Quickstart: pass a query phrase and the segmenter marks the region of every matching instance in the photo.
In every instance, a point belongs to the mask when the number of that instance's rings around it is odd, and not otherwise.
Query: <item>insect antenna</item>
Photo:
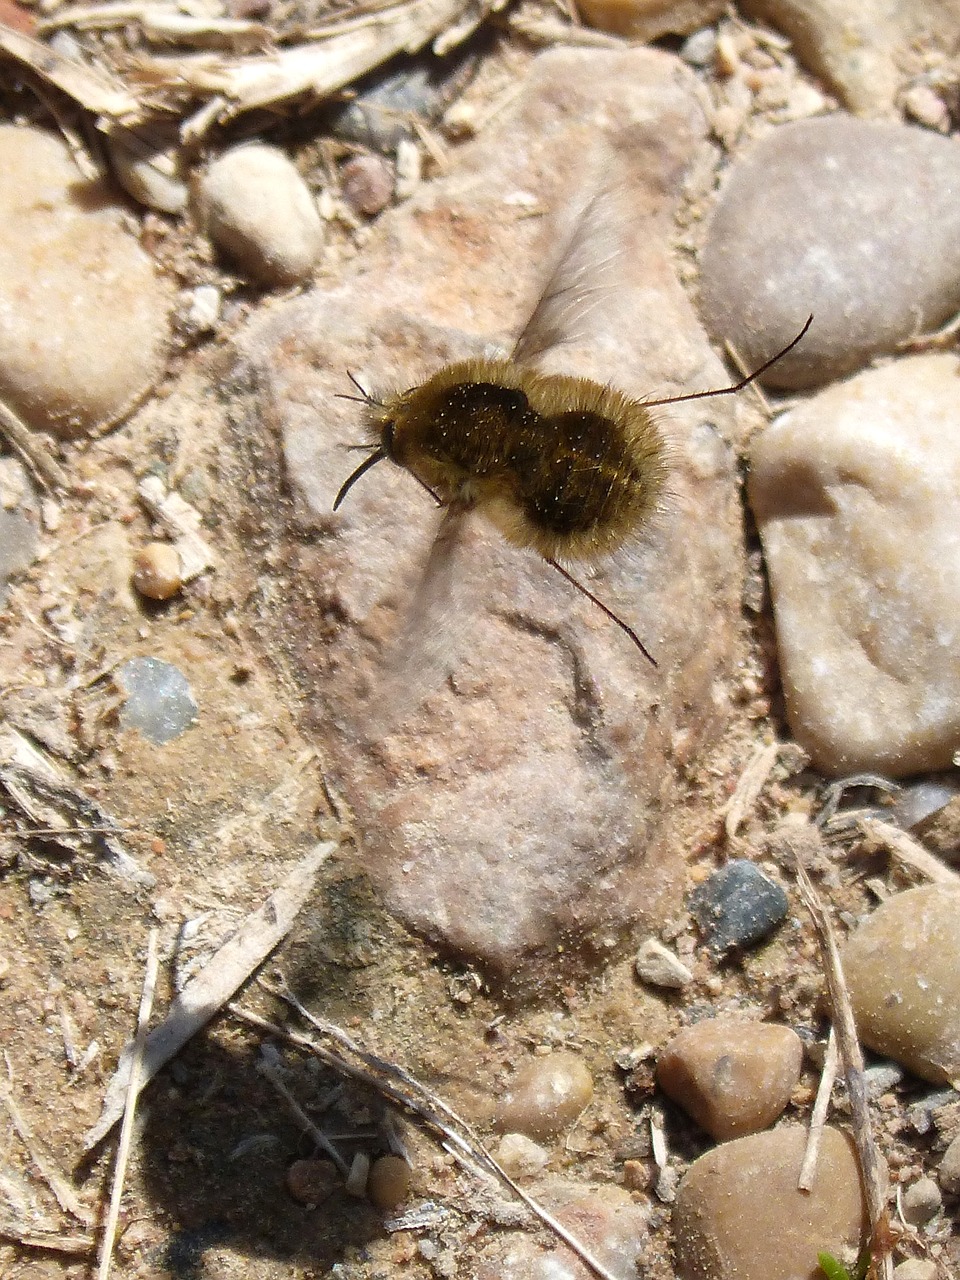
[[[346,374],[356,389],[360,392],[359,396],[354,395],[347,393],[334,393],[334,398],[344,399],[381,409],[385,408],[383,402],[375,398],[361,385],[356,377],[347,369]]]
[[[358,480],[377,463],[384,460],[388,455],[382,450],[378,448],[363,461],[346,480],[341,487],[333,503],[333,511],[337,510],[353,485]]]
[[[635,631],[554,559],[545,556],[546,562],[552,567],[576,589],[594,604],[627,635],[652,665],[656,668],[658,664],[639,638]]]
[[[806,334],[813,320],[813,315],[811,314],[797,335],[783,348],[750,374],[734,384],[722,388],[644,401],[646,407],[672,404],[710,397],[736,393],[756,380],[797,346]]]

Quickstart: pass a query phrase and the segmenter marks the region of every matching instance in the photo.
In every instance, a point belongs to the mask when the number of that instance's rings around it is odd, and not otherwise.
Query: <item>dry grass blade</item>
[[[5,1239],[23,1248],[64,1255],[71,1257],[85,1257],[93,1252],[95,1245],[93,1238],[85,1235],[63,1235],[55,1232],[16,1228],[11,1225],[0,1222],[0,1239]]]
[[[474,5],[467,0],[409,0],[324,27],[307,35],[315,37],[310,43],[280,47],[265,55],[235,58],[209,53],[139,59],[134,73],[138,82],[150,92],[150,104],[143,100],[139,115],[128,119],[128,124],[145,119],[161,108],[175,111],[188,98],[216,101],[216,111],[200,110],[203,129],[244,112],[301,97],[322,100],[402,52],[413,53],[463,27],[462,39],[498,4],[496,0]],[[188,121],[185,127],[193,137],[201,130],[198,123]]]
[[[152,1010],[159,964],[158,959],[158,931],[152,928],[148,936],[147,953],[140,1006],[138,1011],[137,1026],[126,1094],[123,1120],[115,1165],[113,1186],[102,1238],[97,1276],[99,1280],[107,1280],[110,1269],[127,1167],[133,1136],[133,1127],[148,1025]]]
[[[498,1181],[523,1202],[534,1215],[563,1241],[599,1280],[617,1280],[610,1271],[561,1223],[531,1196],[516,1184],[485,1147],[469,1125],[436,1095],[403,1068],[388,1062],[363,1049],[341,1028],[311,1013],[289,992],[261,983],[265,989],[288,1003],[326,1039],[334,1043],[332,1048],[274,1024],[254,1013],[237,1006],[231,1006],[231,1012],[239,1019],[307,1051],[335,1070],[367,1086],[421,1122],[462,1165],[473,1172],[480,1170]]]
[[[863,1059],[841,963],[835,933],[818,894],[804,868],[798,864],[796,870],[798,890],[813,920],[823,960],[832,1016],[849,1096],[854,1139],[860,1165],[871,1228],[871,1241],[885,1280],[893,1280],[892,1258],[889,1251],[889,1218],[886,1202],[887,1179],[885,1166],[874,1139],[867,1098]]]
[[[64,848],[92,855],[118,874],[135,883],[151,888],[155,879],[139,866],[117,837],[119,828],[97,803],[72,784],[68,775],[24,735],[9,725],[0,730],[0,785],[24,822],[19,824],[22,835],[52,840]]]
[[[173,1002],[165,1018],[146,1038],[140,1087],[144,1087],[181,1047],[223,1007],[284,937],[311,890],[316,872],[337,846],[333,841],[317,845],[299,862],[269,898],[245,919],[236,931]],[[84,1150],[89,1151],[103,1139],[122,1114],[131,1068],[132,1045],[127,1045],[123,1051],[116,1071],[108,1087],[100,1117],[92,1129],[84,1135]]]
[[[119,79],[100,68],[94,69],[74,59],[65,57],[51,47],[0,24],[0,52],[16,62],[23,70],[33,73],[41,83],[54,86],[93,115],[116,119],[138,114],[140,109],[137,97]]]
[[[839,1056],[835,1031],[832,1026],[829,1033],[819,1085],[810,1121],[807,1144],[798,1181],[798,1189],[810,1192],[814,1182],[822,1132],[825,1124],[839,1061]]]

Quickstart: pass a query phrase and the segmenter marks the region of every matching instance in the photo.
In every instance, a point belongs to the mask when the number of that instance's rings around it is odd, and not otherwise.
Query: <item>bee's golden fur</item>
[[[613,552],[650,519],[662,502],[667,478],[666,446],[648,408],[619,391],[584,378],[540,373],[509,360],[474,359],[446,365],[425,381],[370,408],[370,429],[383,455],[413,473],[445,506],[475,507],[514,545],[532,549],[550,560],[594,560]]]

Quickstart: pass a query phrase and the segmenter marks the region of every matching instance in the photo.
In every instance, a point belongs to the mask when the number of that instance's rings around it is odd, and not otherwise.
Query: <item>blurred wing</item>
[[[578,214],[563,250],[541,296],[515,344],[510,359],[522,364],[530,364],[550,348],[574,340],[581,335],[585,318],[614,285],[616,260],[622,249],[623,216],[611,188],[605,184],[589,200]]]
[[[472,612],[466,585],[470,577],[471,511],[460,506],[446,508],[422,572],[407,607],[403,624],[387,655],[380,680],[373,691],[365,724],[368,734],[379,738],[395,729],[414,712],[427,695],[441,687],[457,664]]]

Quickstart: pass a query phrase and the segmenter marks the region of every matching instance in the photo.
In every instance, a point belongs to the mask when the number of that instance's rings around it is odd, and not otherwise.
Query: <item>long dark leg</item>
[[[634,630],[593,594],[554,559],[545,557],[547,563],[552,567],[575,588],[595,605],[630,638],[640,651],[655,668],[659,665],[644,645]]]
[[[813,315],[810,315],[800,331],[788,344],[754,371],[736,383],[723,388],[644,401],[645,407],[653,407],[736,393],[753,382],[791,351],[800,342],[807,332],[813,320]]]

